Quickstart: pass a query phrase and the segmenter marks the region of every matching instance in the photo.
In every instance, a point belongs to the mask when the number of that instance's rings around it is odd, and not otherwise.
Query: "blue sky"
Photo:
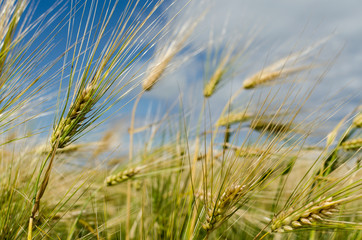
[[[211,30],[217,35],[223,33],[225,42],[239,35],[243,37],[255,36],[253,54],[258,61],[253,61],[256,70],[273,57],[281,57],[293,49],[298,50],[305,48],[324,38],[329,37],[324,49],[324,60],[330,60],[338,56],[331,68],[324,78],[323,85],[318,88],[317,96],[333,94],[333,91],[341,91],[337,96],[350,96],[352,102],[343,109],[344,114],[353,109],[356,105],[361,103],[362,73],[362,47],[360,43],[362,39],[362,2],[357,0],[340,1],[286,0],[278,0],[270,1],[266,0],[250,1],[230,0],[226,1],[220,0],[202,1],[208,8],[208,12],[195,35],[193,44],[199,46],[208,41]],[[185,10],[185,17],[196,14],[201,10],[196,7]],[[160,92],[175,95],[170,91],[158,90]],[[215,98],[229,95],[221,92]],[[188,72],[196,72],[188,66]],[[226,86],[224,91],[230,91]],[[239,82],[236,78],[232,81]],[[156,98],[158,93],[153,94]],[[197,63],[192,65],[198,67]],[[165,80],[163,84],[168,85]]]
[[[186,18],[197,15],[207,8],[208,12],[193,37],[191,44],[198,47],[208,41],[210,36],[210,31],[220,35],[224,30],[225,40],[242,34],[255,35],[255,42],[259,45],[255,51],[265,52],[265,59],[267,54],[279,54],[288,52],[296,45],[302,48],[327,36],[331,36],[330,43],[330,52],[343,50],[333,71],[333,81],[337,82],[342,76],[344,81],[350,82],[350,88],[354,88],[361,83],[361,71],[359,66],[362,61],[362,47],[359,43],[362,39],[362,2],[357,0],[337,1],[320,0],[316,1],[310,0],[276,0],[272,1],[264,0],[253,1],[249,0],[204,0],[202,1],[193,1],[183,11],[178,21],[182,21]],[[39,0],[34,16],[35,17],[44,12],[52,6],[53,1]],[[168,18],[173,17],[176,10],[185,4],[186,0],[178,0],[168,12]],[[61,46],[66,38],[66,31],[62,31],[57,39]],[[120,15],[126,1],[120,1],[115,15]],[[66,9],[62,16],[68,13],[70,3],[65,3]],[[175,1],[165,0],[167,4]],[[80,1],[81,5],[86,1]],[[82,13],[78,10],[77,15]],[[99,7],[103,6],[99,2]]]
[[[188,41],[188,50],[192,53],[205,46],[210,39],[210,34],[219,39],[220,46],[229,44],[232,39],[240,39],[242,44],[253,36],[254,40],[248,59],[238,65],[241,71],[233,77],[224,82],[224,86],[208,101],[214,109],[215,117],[232,93],[242,84],[243,79],[266,64],[286,55],[292,51],[299,51],[324,38],[329,37],[321,55],[322,63],[330,62],[338,55],[332,66],[324,76],[324,80],[311,99],[310,106],[317,105],[321,99],[325,100],[332,96],[337,96],[338,100],[346,102],[335,117],[335,122],[346,114],[350,113],[357,105],[361,104],[362,72],[362,46],[360,42],[362,38],[362,2],[358,0],[336,1],[321,0],[317,1],[307,0],[296,0],[292,1],[282,0],[244,0],[206,0],[198,1],[194,0],[186,7],[172,23],[169,34],[186,22],[195,19],[207,10],[204,17]],[[190,58],[176,57],[173,63],[177,68],[171,66],[160,82],[155,86],[153,90],[145,94],[141,101],[138,112],[138,117],[141,125],[153,118],[145,120],[145,116],[157,114],[158,109],[164,109],[173,104],[182,91],[186,109],[191,109],[196,102],[200,103],[202,98],[204,59],[201,54]],[[65,42],[68,30],[64,28],[55,39],[58,44],[50,58],[65,51]],[[171,19],[186,1],[175,1],[165,0],[166,5],[173,3],[171,8],[167,12],[165,18]],[[35,12],[34,17],[49,9],[53,1],[40,0]],[[117,18],[127,2],[121,0],[110,27],[114,27]],[[129,115],[132,105],[128,105],[119,112],[123,116]],[[66,8],[57,21],[69,13],[69,3],[64,2]],[[136,63],[135,69],[141,66],[145,60]],[[159,48],[165,41],[161,40],[155,49]],[[330,106],[336,105],[339,101],[331,101]],[[130,97],[139,92],[140,88],[135,90]],[[78,11],[76,18],[80,18],[81,11]],[[46,32],[52,31],[50,27]],[[328,64],[323,68],[329,68]]]

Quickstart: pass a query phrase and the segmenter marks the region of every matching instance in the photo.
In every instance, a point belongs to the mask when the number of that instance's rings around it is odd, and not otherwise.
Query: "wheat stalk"
[[[104,12],[102,23],[99,28],[94,28],[90,26],[88,17],[86,25],[92,29],[84,29],[84,36],[95,34],[91,44],[88,42],[86,36],[78,40],[79,34],[76,42],[80,44],[79,50],[74,50],[73,57],[71,61],[72,66],[69,81],[68,89],[65,103],[69,101],[70,91],[72,91],[73,81],[76,81],[76,89],[79,91],[74,92],[74,100],[68,110],[65,104],[62,109],[61,120],[54,127],[51,139],[52,148],[42,165],[36,181],[35,194],[28,229],[28,240],[32,239],[32,229],[35,216],[39,209],[40,201],[47,187],[49,180],[57,148],[63,148],[74,141],[100,117],[113,106],[121,100],[130,90],[126,91],[123,95],[119,96],[120,91],[131,82],[132,78],[123,87],[121,84],[122,77],[143,52],[147,50],[147,47],[135,46],[137,43],[137,34],[143,34],[142,29],[163,1],[161,0],[154,5],[149,13],[142,20],[140,15],[134,16],[134,10],[140,2],[136,2],[131,11],[127,6],[125,9],[124,17],[120,18],[119,26],[113,31],[108,42],[100,49],[100,43],[103,38],[110,20],[116,7],[116,3],[113,7],[108,6],[108,10]],[[90,44],[89,53],[83,54],[83,44]],[[95,105],[104,96],[104,100],[96,108]],[[78,60],[81,55],[85,55],[85,61]],[[137,21],[133,22],[129,20],[135,16]],[[132,55],[129,51],[135,47]],[[79,32],[82,24],[79,25]],[[63,114],[67,115],[62,119]],[[95,55],[100,52],[100,56]],[[91,12],[95,9],[91,8]],[[78,75],[75,74],[80,71]],[[84,120],[88,117],[87,121]]]

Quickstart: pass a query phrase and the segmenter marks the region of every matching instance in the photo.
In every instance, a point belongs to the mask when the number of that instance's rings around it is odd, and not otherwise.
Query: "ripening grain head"
[[[214,93],[217,86],[223,77],[226,71],[227,65],[229,63],[230,55],[232,53],[228,53],[220,62],[216,69],[214,73],[211,77],[209,81],[207,83],[204,88],[204,95],[205,97],[209,97]]]
[[[111,175],[106,178],[105,181],[106,185],[108,186],[112,186],[126,181],[130,179],[136,175],[141,171],[141,168],[135,167],[137,168],[133,168],[127,169],[116,174]]]
[[[234,184],[226,188],[224,192],[215,200],[211,203],[211,207],[207,209],[206,216],[206,221],[202,225],[204,229],[208,232],[215,230],[227,217],[227,212],[239,201],[242,196],[246,194],[245,185],[243,186],[238,184]]]
[[[78,96],[75,102],[71,105],[70,110],[65,118],[61,120],[53,133],[51,140],[52,146],[59,140],[58,144],[58,148],[63,148],[68,145],[77,132],[80,127],[82,123],[86,118],[87,113],[90,111],[95,102],[94,99],[95,90],[95,86],[90,85],[83,89]]]
[[[174,58],[185,46],[187,41],[193,32],[197,25],[200,19],[196,19],[193,23],[189,22],[184,24],[181,29],[177,29],[179,32],[174,33],[170,42],[162,46],[154,61],[154,63],[149,66],[146,72],[146,77],[142,83],[142,87],[144,91],[150,91],[151,89],[158,81],[166,71],[171,62]]]
[[[291,75],[313,68],[313,65],[309,64],[301,64],[300,62],[304,61],[309,53],[316,48],[326,40],[322,40],[302,51],[292,54],[281,59],[265,67],[261,70],[244,80],[243,85],[243,89],[252,89],[263,85],[270,84],[279,79],[284,79]]]
[[[225,126],[250,120],[253,116],[252,114],[245,112],[247,111],[243,111],[241,112],[232,112],[228,114],[225,116],[220,117],[216,123],[216,126]]]
[[[360,113],[354,118],[353,123],[353,125],[358,128],[362,128],[362,113]]]
[[[347,151],[352,150],[360,150],[358,149],[362,148],[362,136],[361,138],[357,138],[349,140],[346,141],[342,143],[342,148]]]
[[[334,215],[335,212],[339,212],[337,208],[341,201],[335,201],[331,198],[329,198],[321,201],[317,201],[317,203],[311,202],[304,206],[299,209],[295,210],[292,208],[286,211],[280,213],[280,214],[273,218],[271,228],[272,231],[281,232],[297,230],[304,227],[310,227],[317,224],[328,224],[328,218]]]

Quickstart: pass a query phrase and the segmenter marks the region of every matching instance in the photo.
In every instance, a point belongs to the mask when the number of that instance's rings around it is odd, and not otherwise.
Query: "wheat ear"
[[[205,85],[204,90],[204,96],[207,98],[211,96],[214,93],[217,86],[226,72],[229,61],[231,54],[231,50],[221,61],[216,69],[214,73],[211,77],[208,83]]]
[[[188,23],[184,25],[175,37],[175,40],[170,43],[161,53],[156,61],[157,63],[149,67],[148,72],[149,73],[146,78],[142,83],[142,87],[144,91],[150,91],[154,85],[155,85],[165,72],[170,63],[177,53],[181,51],[185,44],[187,40],[190,36],[197,25],[200,19],[191,24]]]
[[[217,200],[213,202],[212,206],[207,210],[205,223],[202,224],[203,228],[208,232],[210,232],[216,229],[223,221],[226,217],[227,212],[244,193],[245,195],[245,185],[231,185],[230,187],[226,188],[226,189],[223,193]]]
[[[354,118],[353,123],[353,125],[358,128],[362,128],[362,113],[360,113]]]
[[[92,97],[95,91],[95,87],[91,84],[84,89],[75,102],[71,107],[66,117],[61,120],[52,135],[51,140],[52,146],[59,140],[58,144],[58,148],[63,148],[67,145],[77,132],[82,123],[86,118],[86,114],[90,111],[93,104]]]
[[[292,54],[277,61],[271,64],[260,71],[259,71],[250,77],[244,80],[243,85],[243,89],[251,89],[265,84],[281,78],[286,78],[288,75],[297,73],[306,70],[310,69],[314,66],[308,66],[306,65],[293,67],[289,64],[294,64],[299,62],[306,58],[307,54],[325,41],[326,40],[321,40],[323,41],[318,42],[314,45],[309,47],[303,51]]]
[[[116,174],[108,176],[105,181],[105,183],[107,186],[111,186],[116,185],[120,183],[124,182],[132,178],[136,175],[141,171],[141,168],[135,167],[137,168],[133,168],[127,169]]]
[[[343,149],[348,151],[349,150],[357,150],[361,148],[362,148],[362,138],[355,138],[357,139],[352,139],[344,142],[342,143],[342,147]]]
[[[332,216],[333,216],[334,212],[338,211],[337,207],[341,201],[335,201],[334,202],[332,198],[328,198],[328,199],[321,201],[318,203],[311,202],[302,208],[296,211],[292,208],[277,215],[272,221],[271,231],[278,232],[292,231],[299,228],[311,226],[316,223],[322,223]]]
[[[143,81],[142,86],[143,90],[146,91],[150,91],[152,88],[161,77],[162,75],[165,71],[170,62],[173,58],[176,53],[176,51],[172,49],[165,54],[165,55],[159,62],[159,63],[151,68],[150,68],[149,72],[150,72],[146,79]]]
[[[218,121],[216,122],[216,126],[227,126],[236,123],[244,122],[247,121],[252,118],[252,115],[245,112],[239,112],[237,113],[230,113],[226,116],[224,116],[220,117]]]
[[[258,120],[255,120],[250,124],[250,128],[254,129],[258,131],[280,132],[287,132],[293,130],[297,131],[295,130],[297,129],[293,129],[292,123],[269,122],[271,121],[264,119],[256,119]]]

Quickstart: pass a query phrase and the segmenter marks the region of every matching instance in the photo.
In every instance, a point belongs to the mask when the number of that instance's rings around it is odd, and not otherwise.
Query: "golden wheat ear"
[[[204,96],[208,98],[209,97],[215,92],[217,86],[220,82],[227,70],[227,66],[230,60],[231,55],[231,51],[230,53],[226,54],[222,60],[221,60],[214,73],[211,77],[207,84],[205,85],[204,90]]]
[[[241,111],[243,112],[232,112],[228,114],[225,116],[220,117],[216,123],[216,126],[227,126],[232,124],[239,123],[243,122],[248,121],[254,117],[253,114],[251,114],[246,111]]]
[[[178,32],[174,34],[171,41],[162,46],[156,56],[154,61],[148,68],[146,72],[146,77],[142,83],[142,87],[144,91],[150,91],[152,88],[161,78],[166,72],[172,61],[178,53],[180,53],[182,49],[186,46],[188,40],[201,19],[200,18],[193,22],[194,23],[189,22],[185,23]]]
[[[347,151],[352,150],[360,150],[358,149],[362,148],[362,137],[360,138],[359,138],[348,140],[343,142],[341,146],[343,149]]]
[[[211,207],[207,209],[206,216],[206,220],[202,225],[202,226],[207,232],[211,232],[217,228],[223,221],[223,218],[226,218],[227,211],[234,205],[236,201],[240,200],[241,197],[246,194],[247,191],[245,191],[245,185],[234,184],[226,188],[219,198],[213,201]]]
[[[317,67],[316,65],[306,64],[301,63],[308,57],[309,53],[327,41],[328,38],[326,38],[309,47],[302,51],[295,53],[289,55],[265,67],[261,70],[252,75],[244,80],[243,85],[243,89],[251,89],[256,88],[260,86],[272,84],[277,80],[284,79],[291,75],[293,75],[301,72],[307,70]]]
[[[338,216],[340,211],[339,206],[361,199],[362,195],[357,195],[355,196],[349,196],[336,200],[333,199],[333,197],[319,197],[316,201],[312,201],[299,209],[295,209],[292,207],[287,210],[280,213],[272,219],[271,226],[272,232],[289,232],[299,230],[305,228],[326,227],[330,227],[332,228],[338,226],[341,222],[330,219]]]
[[[231,66],[236,59],[239,54],[235,53],[234,45],[229,45],[225,51],[221,53],[221,57],[218,61],[218,62],[213,68],[211,75],[205,85],[203,90],[203,94],[205,98],[208,98],[212,96],[215,92],[223,79],[225,79],[226,75],[230,72]]]
[[[359,113],[354,119],[353,121],[353,125],[357,128],[362,128],[362,113]]]
[[[128,180],[132,178],[138,174],[143,169],[141,168],[138,167],[134,168],[130,168],[113,175],[108,176],[105,180],[105,184],[108,186],[111,186],[119,184]]]

